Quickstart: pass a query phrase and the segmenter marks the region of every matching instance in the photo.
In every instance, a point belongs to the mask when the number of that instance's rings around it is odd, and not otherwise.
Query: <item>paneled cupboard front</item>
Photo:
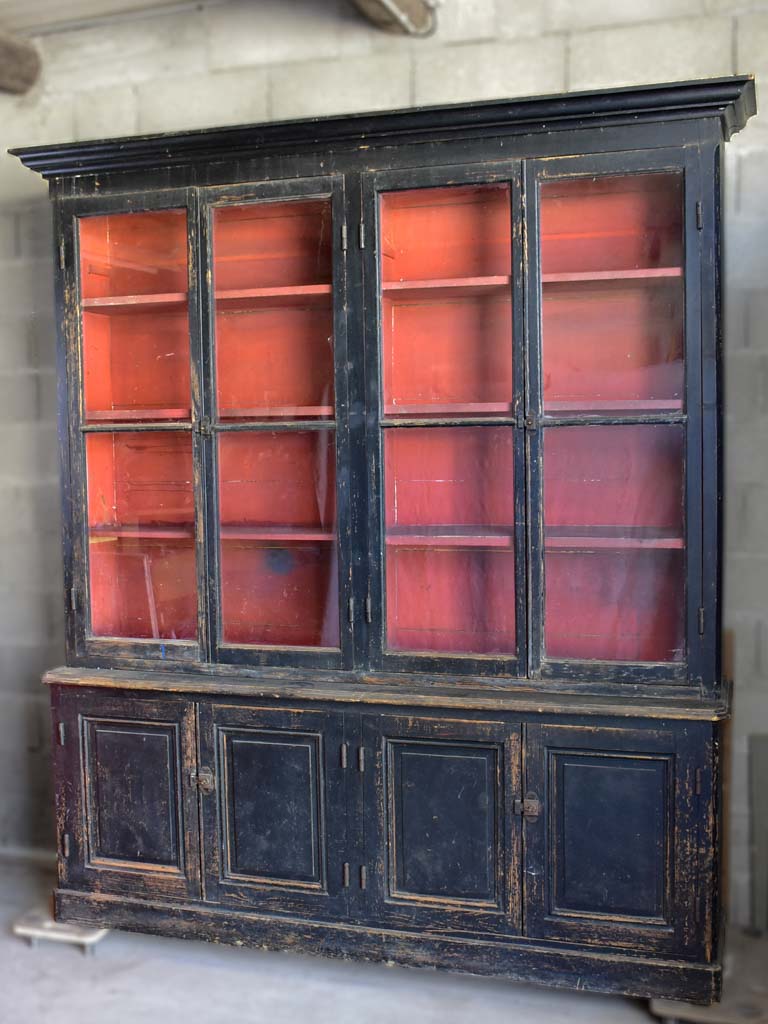
[[[730,699],[720,660],[721,451],[720,172],[724,142],[754,114],[754,81],[741,78],[23,149],[16,155],[51,181],[55,229],[67,666],[46,674],[52,688],[59,872],[55,913],[64,920],[650,996],[713,1002],[720,990],[720,750]]]

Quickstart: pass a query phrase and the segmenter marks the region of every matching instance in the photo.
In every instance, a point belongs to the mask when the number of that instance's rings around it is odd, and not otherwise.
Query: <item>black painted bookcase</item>
[[[49,180],[55,220],[68,666],[51,671],[59,867],[56,914],[65,921],[477,973],[601,991],[713,1001],[720,988],[721,732],[730,708],[720,662],[721,443],[720,195],[723,145],[755,111],[753,80],[740,78],[20,149],[15,154]]]

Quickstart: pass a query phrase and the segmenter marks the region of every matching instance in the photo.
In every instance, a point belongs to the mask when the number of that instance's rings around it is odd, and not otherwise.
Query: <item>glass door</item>
[[[189,228],[185,193],[174,208],[148,208],[129,213],[112,202],[93,214],[77,216],[75,235],[79,276],[79,320],[82,384],[76,428],[78,434],[76,450],[84,455],[87,498],[85,526],[88,612],[81,639],[92,651],[105,650],[118,639],[136,657],[197,658],[198,618],[197,549],[193,419],[197,401],[190,368],[194,360],[190,312],[196,305],[196,291],[189,274]]]
[[[341,190],[327,181],[328,194],[316,195],[323,185],[314,180],[311,193],[303,196],[299,184],[246,191],[239,202],[213,203],[209,223],[213,285],[212,320],[214,343],[211,365],[214,449],[212,465],[218,496],[212,545],[217,552],[218,583],[210,594],[217,606],[217,648],[219,660],[301,663],[339,662],[342,647],[340,574],[338,490],[345,487],[348,471],[341,459],[336,411],[339,392],[345,393],[344,377],[337,381],[336,362],[344,359],[343,277],[337,229]]]
[[[379,337],[374,341],[378,367],[377,417],[369,425],[369,436],[380,449],[383,482],[372,482],[372,505],[380,521],[381,550],[372,552],[373,566],[383,557],[383,584],[371,601],[382,627],[376,629],[374,660],[426,669],[448,664],[458,672],[516,671],[519,647],[525,635],[521,552],[524,493],[522,431],[516,428],[523,373],[513,354],[514,325],[521,306],[514,292],[522,279],[512,237],[513,212],[519,202],[519,188],[508,168],[502,180],[475,180],[467,173],[464,184],[407,184],[396,176],[379,175],[372,200],[377,225]]]
[[[534,577],[537,641],[532,647],[533,670],[540,652],[545,674],[595,673],[594,663],[604,663],[607,677],[623,678],[621,666],[637,665],[666,678],[681,675],[686,658],[688,529],[697,501],[694,482],[686,479],[686,362],[697,345],[696,324],[686,316],[686,185],[684,167],[621,168],[618,158],[551,161],[532,167],[528,184],[532,197],[529,238],[539,275],[531,283],[529,408],[534,429],[529,432],[531,473],[540,497],[532,498],[532,562],[542,568]]]

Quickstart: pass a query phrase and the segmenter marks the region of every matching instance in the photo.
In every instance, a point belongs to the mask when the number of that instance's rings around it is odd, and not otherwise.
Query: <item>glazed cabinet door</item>
[[[520,819],[513,814],[514,801],[519,795],[520,727],[491,721],[469,721],[459,718],[417,718],[384,714],[362,718],[366,856],[360,886],[368,889],[367,913],[386,927],[438,929],[444,932],[499,933],[514,934],[520,931]]]
[[[197,798],[193,783],[195,760],[194,705],[184,701],[131,698],[110,695],[70,692],[54,698],[54,755],[56,766],[60,885],[97,891],[182,899],[200,896]]]
[[[395,670],[518,675],[525,662],[524,447],[522,331],[523,319],[520,164],[502,162],[491,167],[471,165],[375,173],[367,177],[363,217],[374,229],[374,241],[365,253],[366,309],[378,312],[367,318],[366,377],[369,462],[370,551],[370,659]]]
[[[203,816],[206,899],[232,905],[325,918],[345,915],[348,872],[345,868],[346,816],[345,772],[342,762],[343,714],[309,710],[279,710],[208,703],[200,704],[200,775]]]
[[[660,723],[659,728],[595,728],[561,725],[531,725],[526,730],[525,763],[526,791],[540,803],[539,816],[525,820],[526,935],[538,938],[630,947],[647,951],[702,956],[707,948],[707,902],[712,892],[708,858],[713,838],[706,831],[711,822],[711,749],[705,736],[691,737],[697,726],[675,727]]]

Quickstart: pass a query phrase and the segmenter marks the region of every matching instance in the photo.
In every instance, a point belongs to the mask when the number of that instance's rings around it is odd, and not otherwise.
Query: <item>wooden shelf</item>
[[[420,298],[424,299],[445,297],[456,298],[506,292],[511,286],[511,276],[487,276],[401,281],[382,281],[382,290],[384,297],[413,299]]]
[[[638,527],[550,527],[545,529],[545,538],[544,545],[546,550],[574,550],[579,551],[602,550],[627,550],[650,549],[683,550],[684,546],[683,537],[667,531]]]
[[[262,308],[272,308],[282,306],[297,306],[302,307],[320,305],[327,305],[332,295],[332,284],[313,284],[304,285],[240,289],[216,290],[215,295],[217,311],[234,312]]]
[[[421,526],[412,528],[394,528],[387,531],[385,540],[388,547],[429,548],[489,548],[512,549],[514,545],[514,528],[483,526],[470,527],[452,526],[440,526],[428,527]]]
[[[626,281],[639,280],[671,279],[683,277],[683,268],[679,266],[673,267],[649,268],[635,268],[619,270],[572,272],[563,272],[542,274],[541,279],[543,285],[565,283]]]
[[[219,419],[226,420],[288,419],[293,420],[297,419],[334,418],[335,408],[331,405],[318,405],[314,406],[291,406],[236,408],[225,408],[219,410]]]
[[[191,414],[190,406],[185,407],[167,408],[130,408],[103,410],[87,410],[85,416],[87,423],[114,423],[156,421],[177,421],[189,422]]]
[[[122,525],[89,526],[89,536],[91,540],[140,539],[163,540],[194,540],[194,524],[188,524],[148,525],[144,526]]]
[[[504,403],[482,402],[480,403],[433,403],[413,404],[409,403],[397,404],[389,404],[384,407],[384,414],[388,416],[437,415],[494,415],[511,416],[513,412],[512,403]]]
[[[666,412],[681,412],[683,408],[683,399],[608,399],[604,400],[594,399],[585,400],[551,401],[544,398],[544,416],[554,416],[573,413],[593,414],[610,413],[625,413],[632,414]]]
[[[96,298],[86,298],[82,300],[83,311],[114,315],[129,315],[137,312],[152,311],[181,311],[187,306],[187,292],[172,292],[170,293],[119,295],[115,295]]]
[[[301,542],[332,542],[336,540],[336,533],[321,528],[301,527],[259,526],[229,526],[225,525],[221,527],[220,536],[222,541],[241,541],[294,543]]]

